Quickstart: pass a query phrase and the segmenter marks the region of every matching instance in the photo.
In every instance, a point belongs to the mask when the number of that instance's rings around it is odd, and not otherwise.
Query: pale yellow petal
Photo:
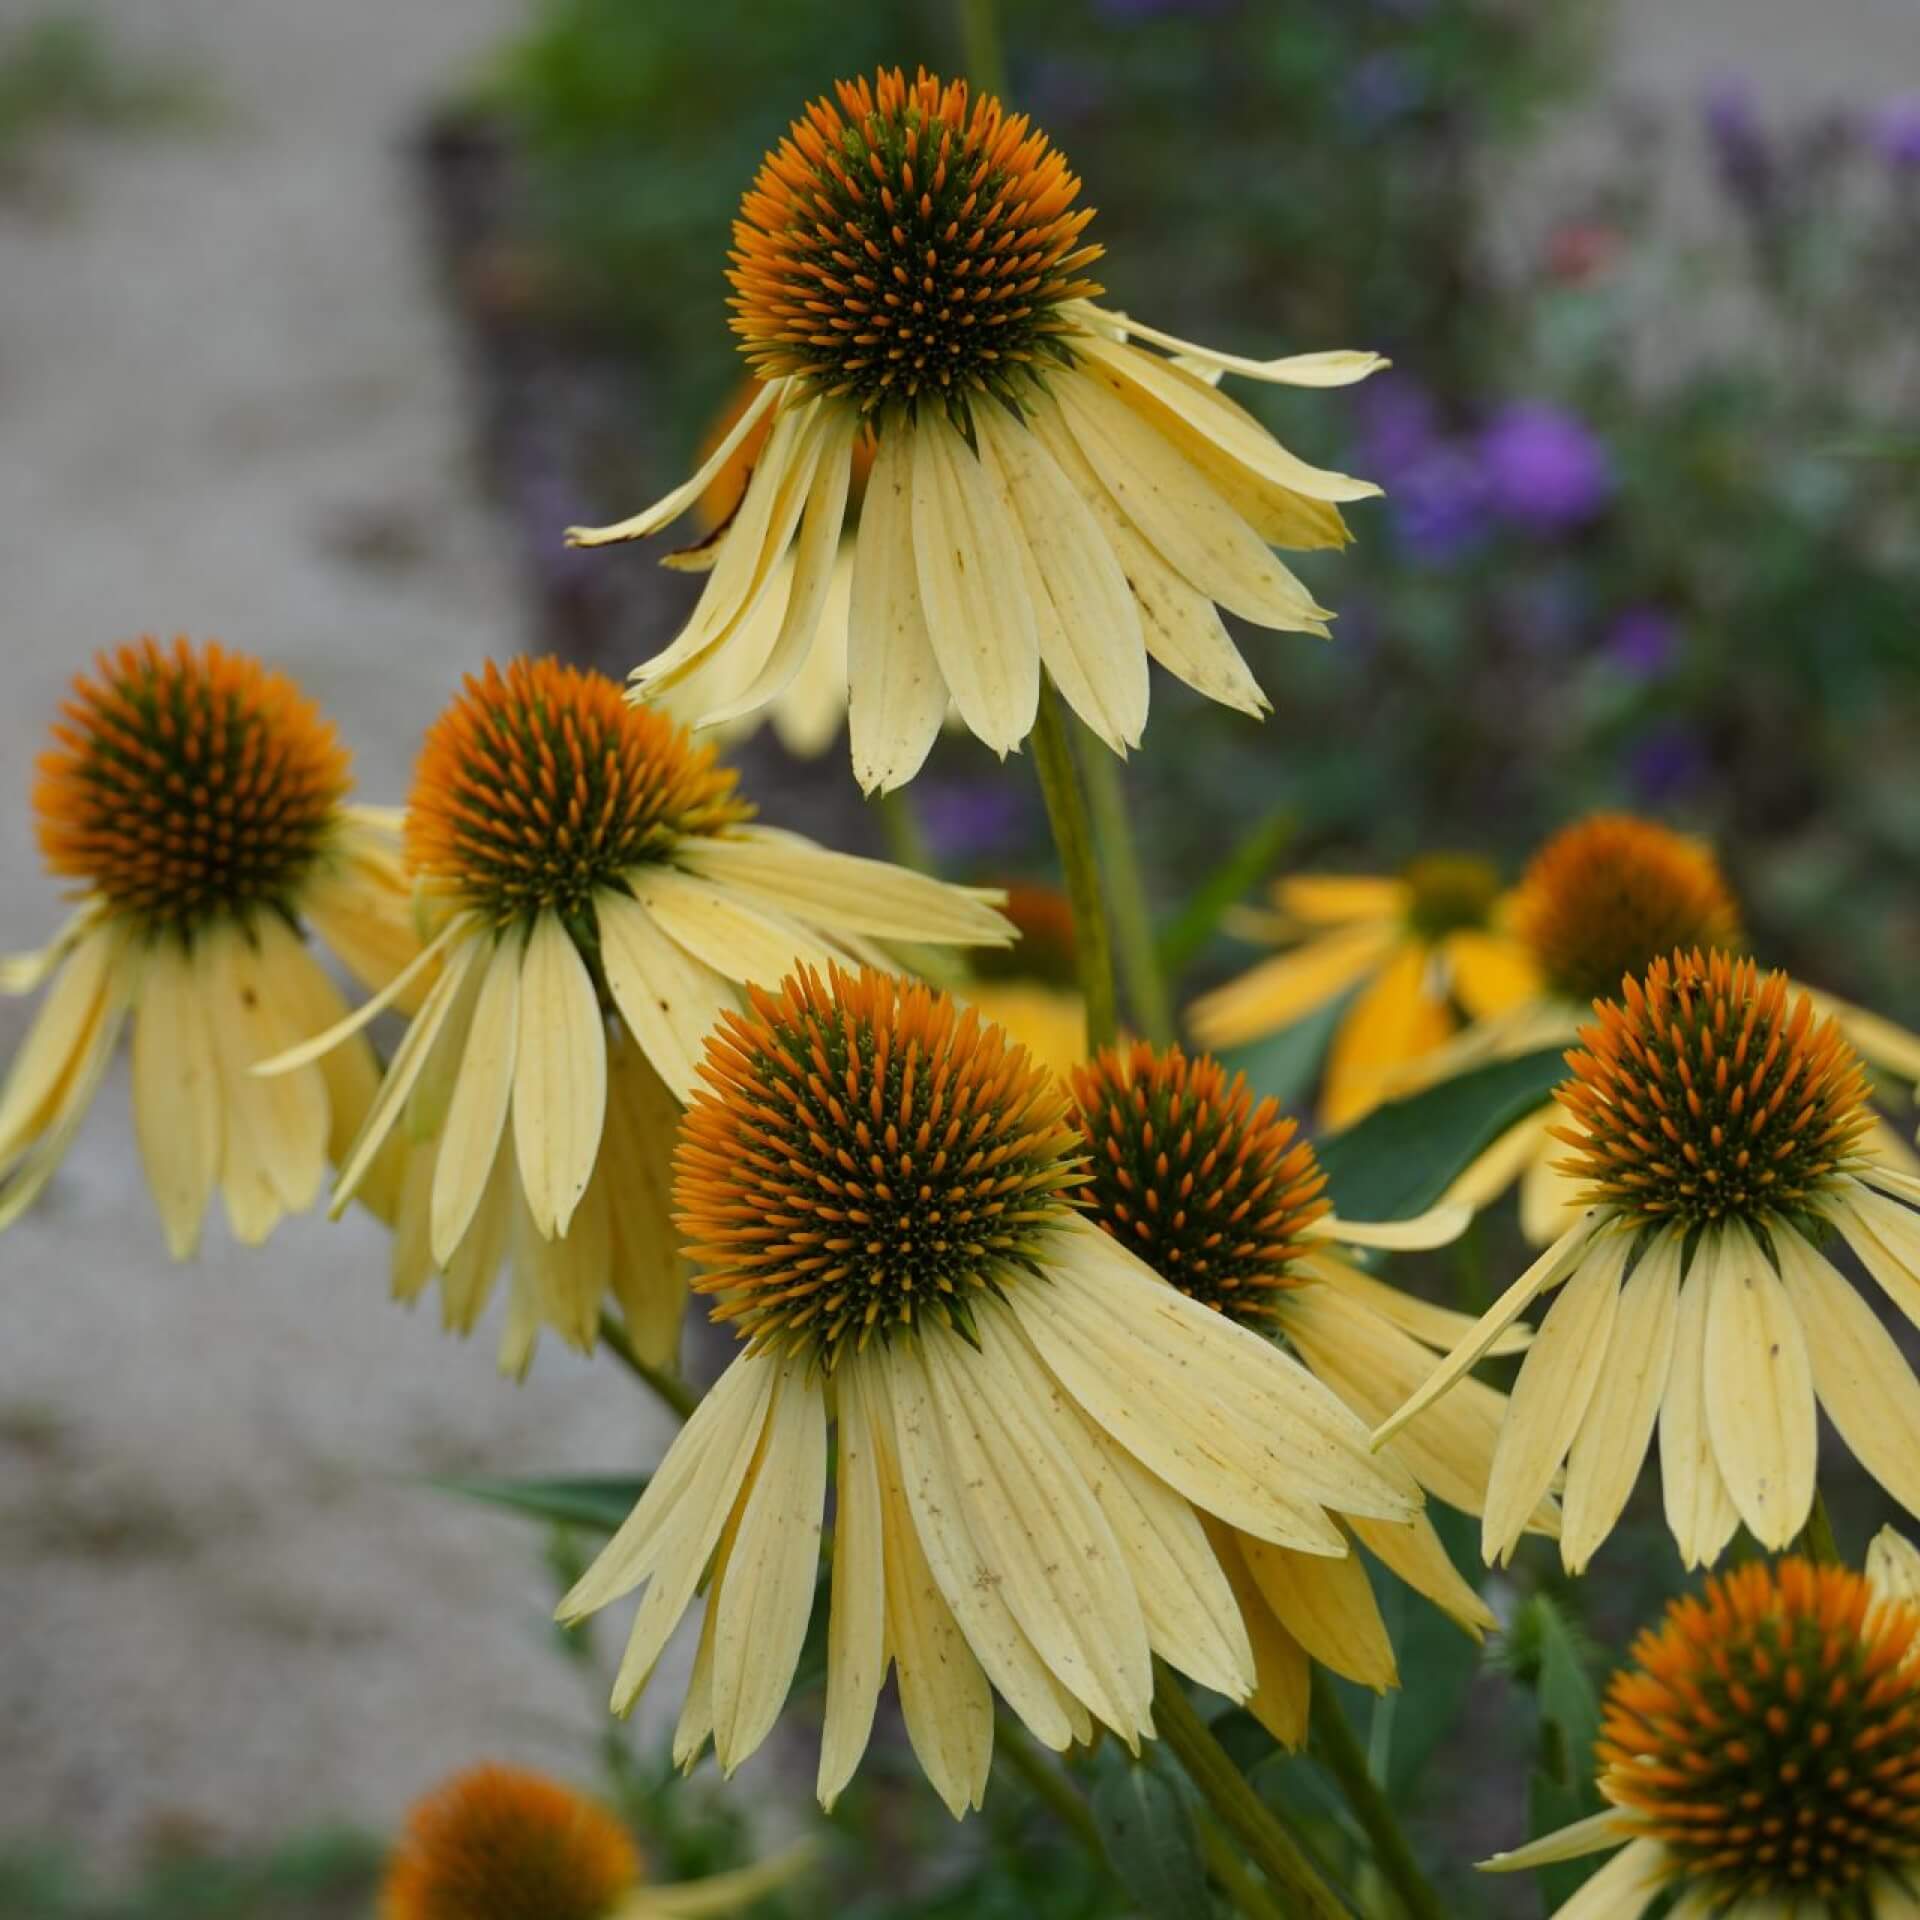
[[[513,1075],[512,1114],[516,1154],[531,1215],[540,1232],[549,1237],[564,1232],[591,1176],[604,1124],[606,1096],[605,1027],[592,979],[573,941],[556,914],[544,909],[535,920],[522,961],[518,994],[518,1034]]]
[[[906,434],[882,434],[865,496],[856,541],[848,635],[848,705],[853,771],[864,792],[892,790],[910,780],[926,760],[948,705],[948,689],[937,660],[921,600],[913,540],[911,462]]]
[[[1678,1873],[1677,1866],[1665,1848],[1652,1839],[1635,1838],[1556,1911],[1552,1920],[1641,1920]],[[1742,1901],[1741,1920],[1749,1920],[1749,1903]],[[1753,1910],[1750,1920],[1769,1920],[1767,1916]],[[1784,1916],[1771,1916],[1771,1920],[1785,1920]]]
[[[799,759],[814,759],[825,753],[835,742],[847,720],[849,694],[849,639],[854,546],[853,537],[840,539],[827,592],[812,645],[792,681],[772,706],[771,723],[784,749]]]
[[[443,1271],[441,1286],[443,1324],[447,1330],[465,1336],[472,1332],[491,1297],[494,1283],[512,1245],[515,1221],[524,1207],[509,1139],[503,1134],[474,1219]]]
[[[746,1912],[766,1895],[777,1890],[802,1873],[816,1855],[812,1844],[804,1842],[773,1857],[750,1866],[688,1882],[646,1885],[628,1897],[607,1916],[607,1920],[705,1920],[705,1916],[732,1916]]]
[[[1219,1521],[1206,1520],[1206,1531],[1241,1613],[1254,1658],[1255,1686],[1244,1704],[1275,1740],[1292,1752],[1306,1744],[1310,1706],[1311,1670],[1307,1655],[1276,1617],[1239,1552],[1240,1536]]]
[[[1634,1837],[1637,1829],[1631,1818],[1610,1807],[1517,1848],[1498,1853],[1481,1863],[1481,1871],[1496,1872],[1527,1871],[1580,1858],[1620,1845]]]
[[[1621,1275],[1631,1243],[1626,1234],[1614,1234],[1595,1243],[1568,1279],[1545,1317],[1517,1377],[1493,1465],[1482,1529],[1483,1555],[1491,1563],[1509,1559],[1535,1508],[1551,1487],[1590,1404],[1600,1373],[1610,1362],[1610,1338],[1618,1304]]]
[[[1315,925],[1337,925],[1356,921],[1401,922],[1410,903],[1410,889],[1404,880],[1388,877],[1315,873],[1286,876],[1275,883],[1272,894],[1280,910],[1290,918]]]
[[[170,936],[151,941],[144,957],[133,1013],[132,1046],[132,1100],[136,1138],[172,1258],[184,1259],[193,1252],[221,1164],[222,1122],[219,1075],[202,995],[204,987],[185,948]]]
[[[1540,974],[1528,951],[1515,940],[1476,929],[1465,929],[1447,935],[1441,946],[1453,994],[1475,1021],[1499,1016],[1536,998],[1543,989]]]
[[[1052,1675],[1097,1717],[1131,1743],[1150,1730],[1151,1654],[1147,1632],[1119,1542],[1071,1455],[1018,1390],[1019,1378],[936,1324],[921,1327],[919,1356],[946,1442],[969,1531],[998,1577],[1012,1613]]]
[[[1257,625],[1284,630],[1324,633],[1328,611],[1318,606],[1302,584],[1166,436],[1098,379],[1082,374],[1056,379],[1053,391],[1086,460],[1126,516],[1163,559],[1200,594]]]
[[[1212,601],[1191,584],[1139,532],[1102,483],[1055,404],[1041,399],[1030,408],[1029,422],[1098,524],[1132,588],[1148,655],[1209,699],[1258,718],[1268,711],[1271,704],[1229,636]]]
[[[424,1291],[435,1270],[429,1242],[429,1214],[433,1169],[433,1150],[417,1148],[401,1156],[402,1169],[391,1222],[393,1230],[389,1264],[391,1298],[410,1307]]]
[[[370,992],[384,988],[417,959],[423,945],[414,903],[414,888],[402,859],[397,829],[377,829],[366,823],[372,809],[353,809],[355,818],[302,892],[299,904],[300,917]],[[419,975],[394,1003],[404,1012],[415,1012],[430,979]]]
[[[1451,1244],[1465,1231],[1472,1218],[1470,1209],[1456,1204],[1439,1206],[1403,1219],[1379,1222],[1353,1221],[1329,1214],[1309,1224],[1306,1233],[1309,1239],[1331,1240],[1358,1247],[1389,1251],[1428,1251]]]
[[[1794,990],[1812,1000],[1818,1017],[1837,1019],[1846,1038],[1872,1066],[1909,1083],[1920,1082],[1920,1036],[1886,1018],[1822,990],[1808,988],[1796,980]]]
[[[882,938],[935,943],[1010,945],[1016,936],[1011,924],[995,909],[1004,896],[994,891],[959,887],[891,863],[832,851],[790,835],[756,834],[750,829],[735,838],[689,841],[679,857],[683,869],[834,934],[853,932]]]
[[[1731,1219],[1703,1238],[1699,1257],[1708,1260],[1710,1287],[1704,1350],[1705,1406],[1709,1434],[1720,1472],[1740,1516],[1761,1544],[1776,1551],[1785,1548],[1805,1523],[1815,1488],[1818,1443],[1816,1401],[1805,1339],[1789,1296],[1766,1254],[1744,1224]]]
[[[1612,1530],[1632,1492],[1649,1447],[1671,1372],[1679,1305],[1682,1235],[1670,1231],[1654,1241],[1621,1291],[1606,1359],[1571,1447],[1562,1504],[1561,1556],[1569,1572],[1580,1574]]]
[[[624,893],[605,888],[594,895],[602,962],[611,994],[625,1024],[667,1086],[683,1101],[691,1097],[708,1034],[723,1011],[737,1005],[737,996],[726,976],[697,958],[659,926],[648,909]]]
[[[1842,1192],[1831,1216],[1844,1238],[1880,1287],[1907,1318],[1920,1327],[1920,1216],[1881,1193],[1858,1185]],[[1876,1170],[1876,1178],[1885,1183],[1885,1170]]]
[[[1498,1618],[1457,1568],[1429,1518],[1423,1513],[1409,1524],[1398,1524],[1354,1516],[1347,1522],[1358,1539],[1394,1573],[1478,1639],[1498,1626]]]
[[[1331,1249],[1315,1249],[1300,1257],[1299,1274],[1321,1282],[1442,1354],[1476,1327],[1472,1316],[1438,1305],[1370,1275]],[[1524,1351],[1534,1336],[1530,1324],[1515,1321],[1487,1349],[1490,1358]],[[1450,1210],[1437,1209],[1419,1219],[1434,1220]],[[1282,1304],[1290,1309],[1295,1296],[1290,1294]]]
[[[747,1498],[729,1563],[729,1577],[718,1586],[713,1662],[714,1741],[721,1767],[729,1775],[758,1748],[776,1721],[797,1666],[811,1612],[819,1557],[826,1484],[827,1422],[823,1390],[808,1358],[786,1361],[777,1382],[766,1431],[764,1460]]]
[[[1569,1154],[1566,1145],[1543,1129],[1533,1154],[1522,1170],[1519,1194],[1519,1223],[1524,1238],[1532,1245],[1546,1246],[1574,1225],[1586,1207],[1587,1181],[1564,1171],[1560,1164]],[[1563,1124],[1566,1117],[1556,1109],[1548,1109],[1554,1124]]]
[[[883,1419],[911,1523],[931,1574],[986,1676],[1039,1741],[1058,1751],[1072,1738],[1072,1725],[1060,1702],[1046,1663],[1027,1637],[1002,1590],[1002,1570],[972,1535],[957,1476],[924,1373],[905,1347],[878,1349],[860,1375],[876,1425]]]
[[[1323,1122],[1332,1129],[1351,1125],[1392,1092],[1410,1063],[1434,1051],[1449,1038],[1455,1026],[1432,950],[1420,942],[1406,941],[1390,957],[1341,1016],[1326,1063],[1322,1099]]]
[[[629,1035],[617,1032],[610,1038],[607,1127],[593,1181],[606,1189],[611,1247],[609,1281],[632,1343],[648,1362],[672,1370],[677,1364],[687,1296],[686,1272],[679,1233],[672,1220],[672,1153],[680,1118],[679,1104]]]
[[[436,1155],[430,1214],[430,1244],[435,1265],[444,1267],[468,1229],[496,1157],[508,1111],[517,1046],[520,956],[516,939],[497,940],[482,970],[477,967],[478,993],[457,1062],[458,1069]]]
[[[114,976],[125,960],[128,948],[123,934],[103,925],[77,943],[31,1025],[0,1092],[0,1165],[21,1152],[48,1124],[96,1032],[100,1014]]]
[[[1920,1549],[1891,1526],[1883,1526],[1870,1542],[1865,1565],[1866,1577],[1882,1595],[1910,1603],[1920,1602]]]
[[[840,956],[836,947],[815,930],[776,908],[758,905],[743,894],[668,866],[635,869],[627,876],[636,898],[660,929],[700,962],[730,980],[773,987],[803,963],[824,972]]]
[[[1321,1007],[1370,974],[1387,959],[1400,935],[1391,924],[1364,922],[1316,938],[1289,952],[1274,956],[1194,1002],[1188,1015],[1196,1039],[1209,1049],[1234,1046],[1283,1028]]]
[[[1349,1679],[1379,1691],[1399,1684],[1392,1646],[1360,1557],[1350,1552],[1344,1557],[1297,1554],[1242,1534],[1237,1544],[1257,1587],[1283,1626],[1311,1658]]]
[[[1705,1414],[1705,1355],[1711,1264],[1697,1253],[1683,1279],[1676,1317],[1672,1367],[1658,1423],[1664,1512],[1686,1568],[1711,1564],[1736,1531],[1740,1519],[1716,1461]]]
[[[674,521],[699,499],[758,425],[770,407],[785,394],[787,384],[783,379],[765,382],[753,400],[695,473],[654,505],[620,523],[597,528],[571,527],[566,530],[566,542],[572,546],[594,546],[643,538]]]
[[[1069,705],[1112,750],[1123,751],[1138,744],[1146,722],[1149,698],[1147,657],[1139,611],[1123,569],[1097,519],[1037,436],[993,404],[974,410],[983,468],[1002,500],[1017,536],[1029,600],[1034,608],[1041,661]]]
[[[884,1511],[874,1441],[865,1395],[856,1389],[838,1395],[836,1502],[827,1655],[826,1701],[816,1791],[821,1805],[831,1811],[866,1750],[887,1665]]]
[[[1866,1298],[1790,1225],[1779,1221],[1769,1227],[1782,1279],[1802,1332],[1818,1399],[1845,1444],[1873,1477],[1910,1512],[1920,1514],[1920,1381]]]
[[[911,518],[919,596],[939,669],[968,729],[1003,757],[1024,740],[1034,724],[1039,690],[1038,636],[1012,523],[981,468],[980,460],[938,407],[923,410],[911,428]]]
[[[107,910],[102,896],[88,896],[68,917],[50,941],[40,948],[21,952],[0,953],[0,993],[20,996],[36,990],[48,980],[85,938],[99,928]]]
[[[1371,350],[1329,350],[1261,360],[1235,355],[1167,333],[1144,324],[1131,316],[1112,315],[1109,310],[1094,308],[1094,312],[1118,322],[1118,328],[1125,336],[1146,339],[1167,350],[1214,368],[1262,381],[1316,388],[1339,387],[1353,384],[1390,365],[1387,359]]]
[[[1594,1214],[1541,1254],[1478,1320],[1472,1333],[1454,1346],[1422,1385],[1393,1416],[1374,1431],[1373,1445],[1382,1446],[1489,1354],[1497,1342],[1536,1297],[1563,1282],[1580,1262],[1590,1241],[1604,1222]]]

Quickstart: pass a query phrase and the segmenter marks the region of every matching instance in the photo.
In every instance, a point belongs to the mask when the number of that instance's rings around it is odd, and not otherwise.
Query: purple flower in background
[[[1612,490],[1612,474],[1606,451],[1582,422],[1565,410],[1546,403],[1516,402],[1498,410],[1480,436],[1478,450],[1491,508],[1500,517],[1537,534],[1548,535],[1566,531],[1594,518],[1603,508]]]
[[[1771,199],[1778,171],[1772,143],[1761,121],[1749,83],[1740,77],[1726,76],[1711,84],[1702,101],[1702,117],[1721,184],[1732,198],[1744,206],[1758,211]]]
[[[1002,781],[944,780],[923,778],[915,787],[922,829],[932,854],[941,865],[962,866],[988,857],[1003,862],[1021,845],[1026,811],[1020,793]]]
[[[1908,94],[1885,103],[1873,117],[1872,127],[1874,145],[1884,164],[1898,172],[1920,172],[1920,94]]]
[[[1670,668],[1677,654],[1681,638],[1678,623],[1670,613],[1651,604],[1629,608],[1615,619],[1603,643],[1607,656],[1629,677],[1648,680],[1658,678]]]
[[[1438,412],[1432,396],[1414,377],[1390,370],[1367,382],[1354,397],[1361,435],[1361,458],[1369,473],[1391,487],[1406,469],[1430,453],[1440,438]]]
[[[1624,774],[1638,803],[1655,809],[1703,786],[1710,771],[1705,747],[1693,729],[1678,719],[1654,723],[1627,746]]]
[[[1388,506],[1398,541],[1411,556],[1431,564],[1445,564],[1466,554],[1485,535],[1488,499],[1486,477],[1471,447],[1461,442],[1436,442],[1393,476],[1388,488]]]
[[[1423,103],[1427,92],[1423,80],[1400,54],[1384,49],[1361,58],[1346,77],[1341,89],[1341,105],[1347,122],[1361,132],[1376,132],[1405,117]]]

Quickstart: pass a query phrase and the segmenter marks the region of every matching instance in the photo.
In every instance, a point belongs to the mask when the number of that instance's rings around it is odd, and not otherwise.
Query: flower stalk
[[[1060,704],[1050,681],[1043,676],[1036,720],[1031,738],[1034,762],[1073,913],[1077,970],[1085,1005],[1088,1052],[1094,1053],[1117,1038],[1118,1026],[1112,949],[1104,884],[1085,796],[1079,780]]]
[[[1412,1920],[1447,1920],[1445,1908],[1414,1855],[1372,1770],[1327,1675],[1315,1672],[1311,1697],[1311,1723],[1316,1754],[1332,1773],[1373,1850],[1375,1863]]]

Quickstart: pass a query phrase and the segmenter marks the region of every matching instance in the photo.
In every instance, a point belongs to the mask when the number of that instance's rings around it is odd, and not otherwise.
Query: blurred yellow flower
[[[666,716],[626,701],[613,681],[547,660],[519,660],[470,678],[427,735],[405,820],[405,848],[422,897],[444,921],[419,964],[440,966],[342,1169],[333,1204],[342,1207],[403,1118],[412,1158],[395,1250],[395,1290],[409,1299],[439,1270],[448,1326],[465,1331],[479,1317],[501,1262],[511,1259],[515,1289],[501,1348],[502,1369],[523,1374],[543,1324],[583,1350],[594,1345],[602,1299],[613,1288],[645,1358],[664,1364],[676,1350],[683,1286],[664,1184],[679,1105],[691,1093],[707,1031],[748,980],[778,978],[798,960],[885,959],[883,941],[994,945],[1011,936],[987,894],[821,848],[796,836],[754,825],[733,773]],[[325,1057],[385,1005],[386,995],[267,1066],[274,1073]]]
[[[706,1615],[674,1747],[688,1765],[711,1738],[729,1774],[760,1745],[778,1717],[805,1639],[818,1571],[830,1424],[837,1424],[837,1492],[819,1797],[830,1807],[863,1755],[889,1661],[914,1752],[955,1816],[980,1803],[992,1751],[995,1689],[1040,1742],[1059,1750],[1106,1725],[1132,1746],[1152,1734],[1153,1655],[1235,1700],[1254,1691],[1255,1659],[1232,1589],[1207,1542],[1200,1515],[1304,1556],[1347,1553],[1331,1513],[1410,1527],[1421,1500],[1407,1472],[1367,1455],[1364,1427],[1325,1387],[1268,1343],[1171,1289],[1071,1206],[1081,1156],[1063,1085],[993,1028],[926,986],[838,970],[801,974],[721,1023],[677,1153],[676,1202],[705,1291],[750,1343],[700,1404],[616,1537],[562,1605],[575,1620],[646,1584],[613,1698],[628,1709],[711,1565]]]
[[[252,1077],[253,1063],[346,1011],[339,992],[304,942],[309,925],[370,985],[381,986],[419,952],[394,837],[385,817],[347,805],[350,761],[331,724],[292,681],[220,646],[146,641],[120,648],[77,677],[33,790],[39,840],[50,871],[78,882],[78,907],[47,948],[0,962],[0,986],[13,993],[53,984],[0,1092],[0,1227],[19,1217],[58,1167],[97,1091],[123,1026],[131,1019],[134,1121],[141,1157],[172,1257],[191,1255],[216,1187],[236,1238],[255,1244],[317,1196],[329,1157],[340,1156],[373,1099],[378,1070],[364,1040],[277,1083]],[[397,1161],[369,1165],[362,1198],[384,1216],[394,1204]]]
[[[1506,930],[1497,874],[1489,864],[1467,856],[1434,855],[1415,860],[1397,877],[1298,875],[1275,883],[1273,914],[1238,916],[1238,929],[1289,949],[1194,1002],[1190,1023],[1199,1044],[1212,1049],[1236,1047],[1287,1027],[1345,994],[1355,994],[1335,1030],[1322,1087],[1321,1116],[1329,1128],[1349,1125],[1403,1085],[1410,1067],[1443,1046],[1463,1024],[1500,1016],[1538,990],[1538,977],[1526,954]]]
[[[1428,1373],[1436,1353],[1470,1329],[1470,1320],[1387,1286],[1344,1257],[1344,1246],[1419,1248],[1444,1244],[1468,1223],[1464,1208],[1378,1227],[1333,1218],[1315,1150],[1271,1099],[1255,1106],[1242,1075],[1229,1083],[1217,1060],[1139,1045],[1104,1051],[1073,1074],[1077,1122],[1088,1149],[1090,1178],[1080,1196],[1096,1224],[1184,1294],[1258,1334],[1279,1337],[1359,1418],[1380,1420]],[[1297,1748],[1306,1736],[1311,1659],[1360,1684],[1382,1689],[1399,1684],[1393,1647],[1353,1541],[1357,1540],[1476,1638],[1497,1623],[1454,1565],[1431,1523],[1339,1515],[1344,1554],[1305,1553],[1209,1519],[1208,1532],[1241,1605],[1256,1657],[1257,1686],[1248,1706],[1278,1740]],[[1392,1458],[1432,1495],[1475,1514],[1483,1504],[1506,1397],[1477,1382],[1466,1382],[1466,1397],[1434,1406],[1392,1447]],[[1558,1525],[1553,1502],[1543,1497],[1533,1522],[1549,1533]],[[1518,1328],[1500,1350],[1524,1347],[1528,1334]]]
[[[732,322],[762,388],[691,479],[643,513],[612,527],[570,530],[576,545],[639,539],[669,524],[702,497],[756,432],[767,435],[738,508],[713,548],[706,589],[683,633],[633,676],[650,698],[688,684],[704,721],[722,721],[771,702],[799,676],[822,633],[839,630],[833,602],[856,443],[871,434],[877,447],[845,593],[853,769],[865,790],[899,787],[921,767],[951,699],[968,729],[1004,756],[1033,728],[1043,669],[1086,724],[1116,752],[1138,744],[1147,718],[1149,655],[1209,697],[1258,716],[1268,702],[1221,624],[1216,605],[1263,627],[1324,634],[1329,616],[1271,549],[1341,547],[1348,536],[1336,504],[1377,494],[1372,484],[1307,466],[1210,384],[1222,371],[1305,388],[1349,385],[1384,364],[1372,353],[1335,352],[1258,363],[1194,346],[1097,306],[1079,181],[1045,137],[990,96],[894,69],[815,101],[765,162],[734,223]]]
[[[622,1822],[602,1804],[539,1773],[488,1764],[454,1775],[416,1803],[387,1869],[380,1896],[380,1920],[681,1920],[738,1914],[799,1871],[805,1857],[795,1852],[748,1869],[670,1885],[647,1884],[640,1853]]]
[[[1682,1920],[1734,1915],[1759,1920],[1912,1920],[1920,1874],[1920,1667],[1914,1664],[1920,1612],[1854,1572],[1794,1558],[1771,1565],[1753,1561],[1670,1605],[1661,1628],[1643,1633],[1608,1689],[1597,1756],[1606,1811],[1483,1863],[1492,1872],[1520,1871],[1623,1848],[1557,1915],[1557,1920],[1633,1920],[1656,1909]]]
[[[1618,1521],[1658,1424],[1666,1519],[1687,1566],[1713,1562],[1742,1522],[1764,1547],[1783,1548],[1804,1527],[1814,1495],[1820,1408],[1861,1463],[1909,1512],[1920,1513],[1920,1384],[1869,1304],[1829,1261],[1819,1241],[1835,1229],[1895,1304],[1920,1324],[1920,1181],[1877,1156],[1863,1067],[1836,1022],[1749,961],[1696,952],[1659,961],[1584,1029],[1557,1098],[1562,1124],[1554,1130],[1585,1211],[1498,1301],[1375,1438],[1383,1441],[1449,1391],[1538,1295],[1560,1290],[1519,1373],[1499,1439],[1482,1530],[1487,1559],[1508,1558],[1537,1503],[1565,1470],[1561,1548],[1567,1569],[1579,1573]]]

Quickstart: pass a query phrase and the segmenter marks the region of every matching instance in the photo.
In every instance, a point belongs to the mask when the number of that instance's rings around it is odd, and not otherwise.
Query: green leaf
[[[513,1477],[436,1477],[427,1483],[440,1490],[547,1521],[582,1526],[610,1534],[622,1524],[647,1486],[646,1476]]]
[[[1268,815],[1231,848],[1225,859],[1204,876],[1175,917],[1162,929],[1157,942],[1162,973],[1175,981],[1211,939],[1226,911],[1274,867],[1298,828],[1293,810],[1282,807]]]
[[[1338,1213],[1349,1219],[1376,1221],[1409,1217],[1430,1208],[1474,1158],[1523,1116],[1547,1103],[1553,1089],[1567,1077],[1563,1049],[1556,1046],[1479,1068],[1404,1099],[1386,1103],[1319,1147]]]
[[[1594,1748],[1602,1715],[1586,1652],[1576,1627],[1549,1595],[1535,1594],[1516,1617],[1508,1647],[1517,1672],[1535,1688],[1539,1710],[1539,1760],[1528,1782],[1531,1835],[1537,1838],[1596,1812],[1603,1805],[1594,1783]],[[1588,1858],[1541,1869],[1541,1887],[1551,1910],[1570,1898],[1603,1862]]]
[[[1096,1781],[1089,1802],[1114,1871],[1139,1912],[1156,1920],[1191,1920],[1210,1911],[1205,1872],[1191,1805],[1180,1785],[1159,1771],[1151,1758],[1137,1762],[1115,1755]]]

